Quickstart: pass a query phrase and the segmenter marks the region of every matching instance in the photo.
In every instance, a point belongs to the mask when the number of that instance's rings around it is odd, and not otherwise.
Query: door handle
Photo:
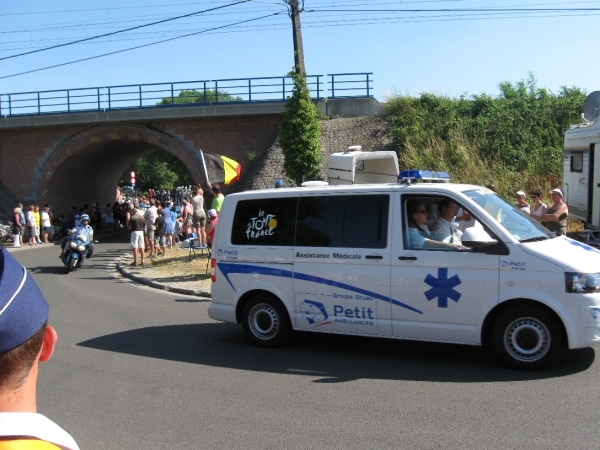
[[[417,257],[413,256],[401,256],[397,258],[400,260],[417,260]]]
[[[379,255],[366,255],[365,258],[368,259],[383,259],[383,256]]]

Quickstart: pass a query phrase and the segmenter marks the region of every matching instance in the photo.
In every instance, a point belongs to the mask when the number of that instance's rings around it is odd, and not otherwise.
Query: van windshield
[[[530,216],[492,191],[486,188],[466,191],[463,193],[470,198],[489,213],[496,221],[518,240],[522,242],[529,241],[544,240],[550,238],[552,233],[542,225],[530,218]]]

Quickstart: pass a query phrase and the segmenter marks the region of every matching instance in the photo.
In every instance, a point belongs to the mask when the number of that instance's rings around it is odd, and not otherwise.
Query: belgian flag
[[[238,181],[241,173],[241,165],[235,161],[224,156],[210,153],[205,153],[201,151],[205,171],[208,181],[212,184],[228,185]]]

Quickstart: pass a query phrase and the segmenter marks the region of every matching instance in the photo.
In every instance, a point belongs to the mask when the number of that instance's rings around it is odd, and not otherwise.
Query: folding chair
[[[199,245],[196,243],[198,238],[197,233],[188,233],[189,247],[189,262],[192,258],[192,253],[197,258],[196,250],[200,251],[200,257],[204,256],[205,254],[210,255],[210,251],[206,245]]]

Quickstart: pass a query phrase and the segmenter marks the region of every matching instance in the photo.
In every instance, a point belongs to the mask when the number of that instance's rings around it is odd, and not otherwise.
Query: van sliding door
[[[389,224],[390,194],[374,194],[301,196],[298,207],[295,250],[294,255],[294,287],[295,301],[294,322],[297,328],[313,331],[334,332],[349,334],[380,335],[389,336],[391,332],[390,311],[390,229]]]

